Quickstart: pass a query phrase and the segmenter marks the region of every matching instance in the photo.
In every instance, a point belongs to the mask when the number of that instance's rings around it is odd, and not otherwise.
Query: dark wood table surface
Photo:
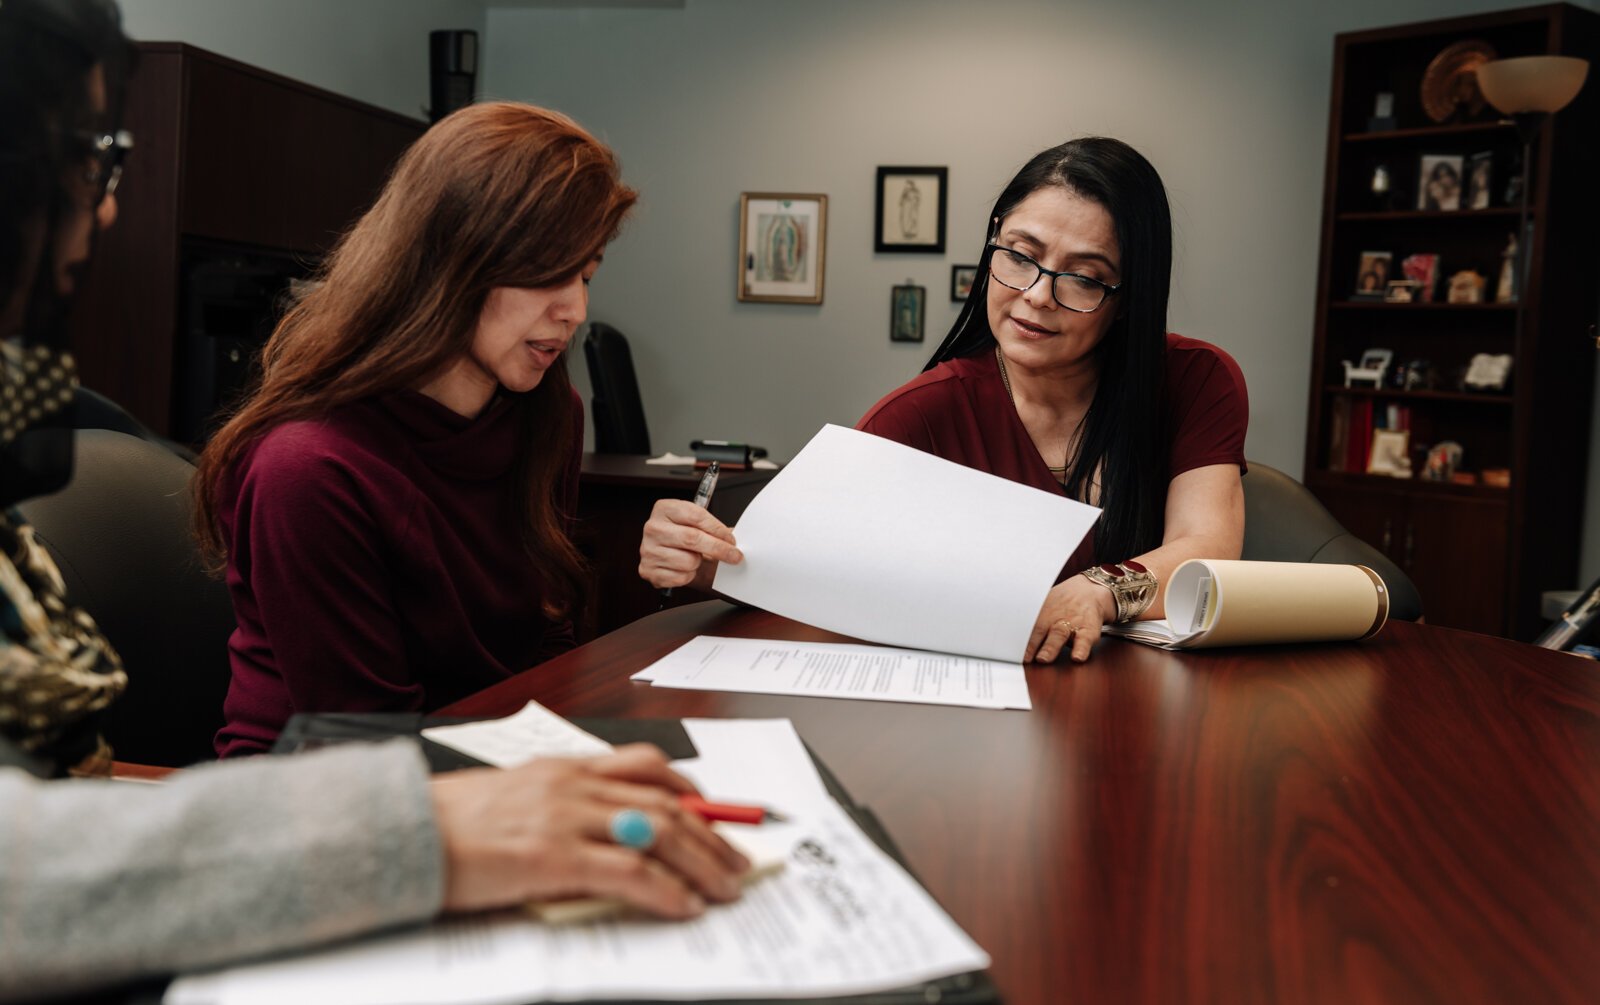
[[[443,711],[454,714],[507,715],[531,698],[567,715],[653,717],[787,717],[857,799],[878,813],[924,884],[993,958],[992,975],[1007,1002],[1592,1002],[1600,999],[1600,666],[1577,657],[1450,629],[1393,622],[1371,642],[1173,654],[1118,640],[1103,641],[1085,666],[1028,668],[1033,711],[999,711],[874,702],[672,690],[630,682],[628,676],[697,634],[828,641],[841,638],[770,614],[711,601],[652,615]]]

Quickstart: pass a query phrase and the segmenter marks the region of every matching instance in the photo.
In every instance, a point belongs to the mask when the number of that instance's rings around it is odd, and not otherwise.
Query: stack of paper
[[[545,925],[517,914],[458,919],[319,951],[180,979],[167,992],[168,1005],[271,1005],[299,1001],[337,1001],[355,1005],[486,1005],[544,1000],[762,998],[838,995],[889,990],[988,967],[989,957],[964,934],[912,878],[869,839],[829,795],[789,721],[685,720],[685,726],[701,757],[677,765],[709,798],[770,806],[788,815],[789,823],[762,825],[763,839],[788,848],[785,871],[750,887],[735,904],[714,907],[692,922],[621,919],[578,925]]]

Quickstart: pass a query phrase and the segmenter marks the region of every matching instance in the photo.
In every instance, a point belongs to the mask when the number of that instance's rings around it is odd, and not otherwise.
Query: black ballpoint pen
[[[693,499],[693,504],[702,509],[709,509],[710,502],[717,483],[720,471],[720,466],[718,462],[713,461],[708,466],[698,486]],[[666,600],[671,599],[673,587],[666,587],[659,591],[663,599],[663,608]]]

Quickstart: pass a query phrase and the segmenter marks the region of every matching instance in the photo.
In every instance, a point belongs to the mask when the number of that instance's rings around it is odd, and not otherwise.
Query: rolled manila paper
[[[1199,634],[1183,643],[1184,648],[1364,639],[1373,636],[1388,619],[1389,593],[1381,577],[1366,566],[1194,559],[1181,564],[1170,577],[1165,594],[1165,609],[1175,635]],[[1203,594],[1208,577],[1214,613],[1205,617]]]

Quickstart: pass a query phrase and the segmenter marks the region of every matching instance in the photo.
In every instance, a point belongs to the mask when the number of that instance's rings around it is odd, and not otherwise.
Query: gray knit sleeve
[[[169,973],[317,943],[387,926],[420,921],[438,912],[444,899],[443,850],[433,817],[425,763],[413,743],[396,741],[280,758],[261,758],[191,769],[163,785],[108,781],[39,781],[17,770],[0,769],[0,1000],[99,986],[143,975]]]

